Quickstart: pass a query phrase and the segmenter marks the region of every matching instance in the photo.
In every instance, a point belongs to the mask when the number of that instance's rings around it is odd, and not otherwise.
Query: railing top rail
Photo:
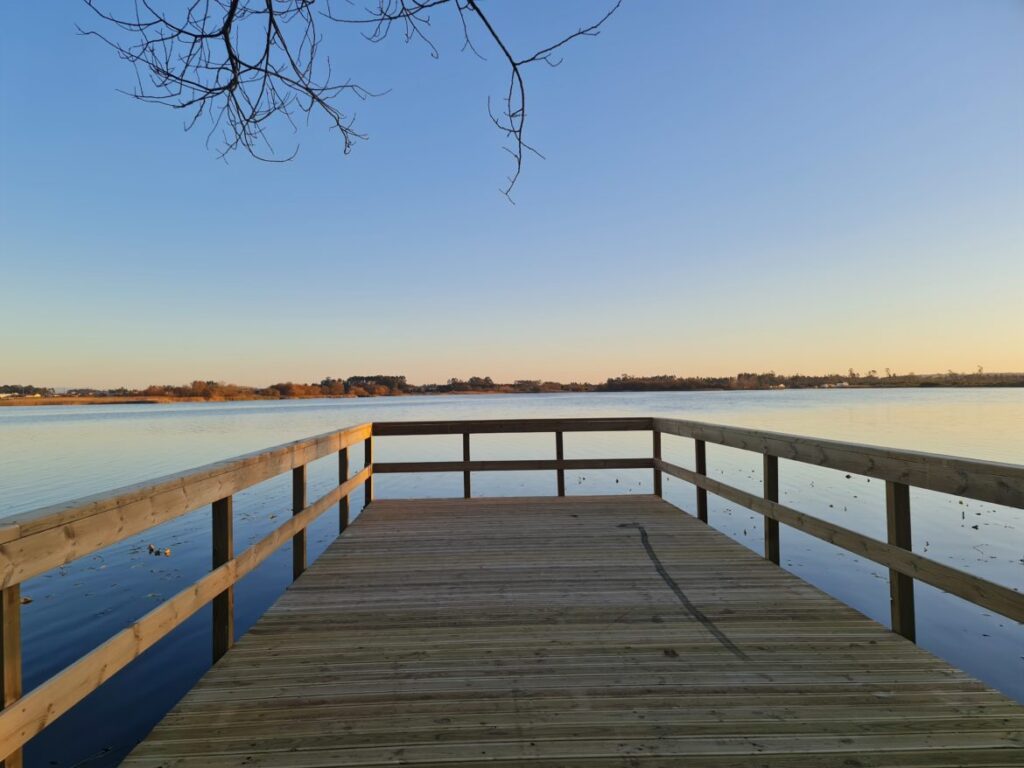
[[[359,425],[288,443],[152,480],[23,513],[0,521],[0,582],[9,584],[17,563],[27,561],[34,555],[42,558],[29,569],[36,574],[47,569],[41,566],[47,562],[45,545],[74,554],[76,559],[101,546],[120,540],[265,480],[365,439],[371,435],[371,423]],[[61,546],[55,547],[67,526],[75,526]],[[27,574],[19,574],[17,580],[28,578]]]
[[[605,431],[647,431],[652,429],[654,420],[650,417],[601,417],[595,418],[581,417],[577,418],[542,418],[520,419],[403,421],[373,422],[373,435],[380,436],[451,434],[523,433],[540,432]]]
[[[1024,508],[1024,465],[987,461],[916,451],[853,443],[680,419],[654,418],[654,428],[662,432],[755,452],[935,491],[1017,508]]]
[[[1024,466],[837,441],[672,418],[630,417],[408,421],[367,423],[270,448],[124,488],[42,508],[0,521],[0,584],[15,583],[86,554],[365,439],[371,436],[654,430],[927,489],[1024,509]]]

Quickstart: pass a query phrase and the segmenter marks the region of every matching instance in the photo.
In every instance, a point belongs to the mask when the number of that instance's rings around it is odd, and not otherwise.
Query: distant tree
[[[320,382],[320,386],[323,391],[323,394],[331,396],[340,396],[346,394],[346,385],[343,380],[327,377]]]
[[[354,4],[324,0],[133,0],[82,0],[102,19],[102,30],[82,30],[103,40],[136,69],[136,85],[131,95],[142,101],[167,105],[187,114],[186,130],[205,117],[211,122],[210,134],[220,131],[222,155],[240,148],[258,159],[276,161],[292,159],[298,146],[281,156],[272,147],[267,127],[275,121],[294,126],[295,113],[320,114],[341,137],[346,155],[364,135],[355,129],[352,114],[338,103],[343,95],[363,100],[376,95],[363,86],[333,74],[330,58],[321,52],[322,35],[319,24],[334,22],[359,28],[367,41],[383,42],[396,27],[406,42],[419,41],[437,59],[431,14],[449,14],[461,30],[462,48],[482,58],[481,50],[489,49],[508,66],[508,82],[496,111],[488,100],[489,117],[507,139],[506,148],[513,158],[513,169],[502,192],[509,194],[521,171],[525,152],[535,150],[524,140],[527,112],[524,70],[531,64],[559,65],[561,48],[576,38],[594,36],[622,2],[618,0],[601,16],[569,33],[554,36],[551,44],[528,53],[518,53],[480,0],[375,0],[361,12]]]

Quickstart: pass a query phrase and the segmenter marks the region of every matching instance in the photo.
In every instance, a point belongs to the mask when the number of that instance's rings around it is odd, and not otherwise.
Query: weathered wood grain
[[[1007,766],[1021,764],[1023,708],[654,496],[375,501],[125,760],[129,768],[205,766],[530,766],[534,768],[665,768],[678,766],[808,768],[863,766]],[[715,630],[742,651],[742,657],[728,651]]]
[[[521,534],[533,547],[521,568],[544,586],[512,579],[492,559],[508,563],[524,553],[516,529],[483,531],[484,548],[465,547],[457,538],[466,523],[473,532],[483,521],[463,520],[461,514],[504,516],[526,509],[595,519],[634,501],[570,501],[564,498],[566,469],[652,469],[656,499],[664,471],[697,486],[697,517],[707,523],[707,493],[713,493],[765,515],[765,558],[777,564],[780,521],[890,568],[895,631],[913,639],[913,579],[918,579],[1018,621],[1024,621],[1024,595],[910,552],[909,486],[1024,508],[1024,467],[671,419],[605,418],[400,422],[365,424],[11,518],[0,524],[0,586],[4,587],[3,652],[5,709],[0,714],[0,753],[9,753],[8,764],[19,764],[19,746],[212,599],[215,661],[232,645],[232,585],[291,537],[295,578],[306,570],[306,526],[330,506],[339,502],[339,531],[349,526],[349,492],[364,484],[364,503],[376,510],[372,475],[403,472],[462,472],[464,497],[471,497],[471,471],[555,470],[559,500],[479,500],[471,507],[452,507],[449,502],[414,502],[428,513],[420,549],[411,549],[403,538],[349,554],[350,563],[364,576],[384,566],[372,584],[355,581],[353,594],[339,599],[327,588],[318,596],[325,610],[342,605],[374,648],[404,654],[408,637],[443,644],[433,633],[449,619],[432,611],[429,592],[404,599],[407,573],[387,570],[392,558],[400,559],[416,576],[442,575],[450,565],[436,561],[455,552],[462,572],[456,592],[466,590],[465,579],[474,580],[474,592],[460,603],[460,630],[485,635],[491,650],[522,655],[525,640],[545,635],[536,625],[561,615],[567,599],[576,633],[558,652],[575,661],[557,669],[573,674],[570,701],[577,688],[625,688],[651,684],[660,667],[627,660],[628,673],[616,667],[620,655],[604,646],[603,661],[590,663],[592,623],[604,621],[605,605],[637,594],[637,578],[608,581],[621,553],[587,528],[579,531],[588,559],[588,576],[601,591],[581,586],[583,568],[535,559],[563,555],[571,542]],[[214,504],[214,570],[55,677],[21,697],[17,594],[20,582],[210,503]],[[653,533],[631,518],[618,525],[636,536],[661,582],[705,632],[678,638],[673,650],[687,649],[689,677],[673,689],[680,695],[736,684],[757,694],[765,693],[757,676],[723,671],[706,651],[717,644],[741,661],[750,661],[744,644],[756,636],[743,627],[729,634],[716,622],[732,620],[733,592],[743,595],[746,583],[682,547],[688,560],[706,566],[731,597],[719,606],[717,590],[702,607],[673,576],[674,562],[659,558]],[[778,457],[883,479],[887,485],[889,542],[881,542],[778,504]],[[293,518],[239,556],[231,557],[231,495],[289,470],[293,476]],[[843,638],[853,620],[832,617],[805,600],[798,608],[785,603],[796,589],[778,583],[769,591],[758,581],[756,604],[765,620],[784,621],[789,635],[805,633],[809,650],[822,647],[823,638]],[[652,458],[564,459],[564,431],[652,431]],[[373,462],[373,437],[461,433],[464,461]],[[470,434],[555,432],[556,459],[471,461]],[[707,442],[764,454],[764,499],[707,477]],[[901,693],[945,692],[947,681],[928,678],[932,662],[893,665],[868,654],[857,676],[865,685],[875,685],[879,676],[900,684]],[[486,665],[458,663],[463,685],[485,698],[507,696],[508,676],[515,670],[519,682],[536,677],[527,658],[496,672]],[[309,506],[306,497],[306,464],[337,451],[340,486]],[[517,748],[533,761],[594,765],[579,750],[527,750],[517,742],[477,758],[517,761]],[[292,661],[289,674],[238,674],[244,692],[291,689],[304,680],[305,661]],[[423,675],[415,664],[404,673],[400,665],[390,667],[390,682],[416,679],[415,696],[447,696],[444,666]],[[310,679],[333,697],[335,689],[369,697],[364,677],[341,674],[334,659]],[[661,460],[662,432],[694,439],[696,472]],[[336,630],[331,620],[304,630],[302,660],[334,652],[321,644]],[[779,696],[806,682],[804,666],[777,656]],[[677,733],[666,726],[647,732],[664,746],[674,739],[723,736],[704,727]],[[534,605],[534,623],[520,627],[516,599],[537,593],[551,599],[551,605]],[[354,742],[345,749],[346,760],[396,760]],[[348,446],[363,442],[365,468],[349,479]],[[630,604],[615,617],[613,624],[643,623],[644,607]],[[320,749],[314,741],[303,751],[314,761],[339,759],[332,745]],[[396,597],[386,601],[396,616],[381,615],[375,590],[389,585]],[[604,765],[651,757],[640,748],[628,754],[603,754]],[[397,645],[379,634],[397,617],[406,622]],[[583,739],[571,729],[537,737],[552,744]],[[630,636],[628,649],[660,637],[660,629],[644,627],[644,637]],[[995,746],[956,742],[976,756],[1003,748],[998,738]],[[421,759],[450,762],[450,755],[433,743]],[[827,741],[803,744],[794,755],[833,750]],[[901,759],[918,760],[920,745],[900,751]],[[306,765],[291,746],[286,765]],[[538,680],[538,697],[547,698],[550,679]],[[267,750],[275,764],[283,749],[276,746]],[[416,530],[419,521],[411,517],[401,530]],[[612,663],[615,683],[609,681],[603,663]],[[836,681],[814,672],[818,686]],[[716,757],[711,749],[679,752]],[[441,519],[452,526],[449,534],[436,525]],[[815,740],[832,732],[812,729]],[[521,644],[508,646],[507,632]],[[260,624],[275,625],[276,613]],[[229,686],[223,696],[238,697]]]

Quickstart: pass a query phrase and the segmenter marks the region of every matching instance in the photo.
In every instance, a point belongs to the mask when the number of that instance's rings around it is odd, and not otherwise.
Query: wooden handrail
[[[372,438],[370,423],[306,439],[152,481],[17,516],[0,525],[0,573],[2,577],[0,628],[4,709],[0,713],[0,755],[6,768],[22,765],[21,747],[39,732],[208,603],[213,602],[213,656],[214,662],[232,646],[234,627],[233,586],[290,539],[293,543],[294,574],[296,579],[305,566],[305,529],[331,506],[339,502],[340,528],[347,524],[347,496],[371,479],[372,464],[347,479],[347,446]],[[21,695],[20,582],[207,505],[212,509],[212,571],[25,695]],[[232,494],[290,470],[293,474],[294,515],[263,539],[236,557],[233,552]],[[339,485],[308,506],[305,497],[305,465],[336,452],[339,456]]]
[[[610,417],[606,418],[518,419],[435,421],[373,422],[373,436],[431,435],[442,434],[467,434],[596,431],[651,431],[654,419],[648,417]]]
[[[838,470],[1001,505],[1024,508],[1024,466],[844,442],[677,419],[655,418],[653,428],[660,432]]]
[[[233,641],[233,586],[289,540],[293,542],[293,574],[296,579],[306,567],[305,530],[332,505],[339,504],[339,533],[349,524],[349,494],[362,485],[366,503],[372,502],[374,474],[462,472],[464,496],[470,496],[472,471],[556,471],[558,495],[564,495],[566,469],[651,469],[656,494],[664,472],[697,487],[697,516],[706,523],[708,492],[765,516],[765,557],[779,563],[778,524],[785,524],[890,568],[893,630],[914,638],[913,581],[919,580],[1019,622],[1024,622],[1024,594],[911,552],[909,487],[916,487],[1024,509],[1024,466],[966,459],[667,418],[601,418],[491,420],[369,423],[290,443],[152,481],[23,514],[0,522],[0,643],[4,706],[0,716],[0,756],[19,766],[21,746],[206,604],[214,602],[214,661],[228,651]],[[20,582],[209,504],[213,513],[212,571],[27,694],[21,694]],[[887,481],[888,542],[883,542],[779,504],[779,457]],[[236,492],[290,471],[293,477],[293,515],[265,538],[238,555],[233,554],[232,497]],[[564,458],[564,432],[651,431],[653,436],[651,458]],[[463,461],[373,462],[373,437],[462,434]],[[554,432],[555,459],[470,460],[470,434]],[[707,476],[707,442],[764,455],[764,492],[760,497]],[[337,452],[339,484],[311,505],[306,498],[306,464]],[[687,469],[662,459],[662,433],[694,439],[696,470]],[[364,467],[350,478],[348,447],[363,442]]]
[[[372,467],[365,467],[357,474],[290,518],[261,540],[147,613],[140,619],[0,712],[0,753],[7,755],[20,747],[136,658],[224,591],[250,573],[286,542],[304,530],[329,508],[367,481],[372,473]]]
[[[589,469],[654,469],[654,463],[652,458],[625,458],[621,459],[501,460],[398,462],[374,462],[374,474],[497,471],[567,470]]]
[[[114,491],[46,508],[5,520],[0,530],[0,586],[6,587],[78,559],[93,552],[312,461],[327,456],[369,437],[372,426],[367,424],[299,441]]]
[[[828,522],[665,461],[657,461],[658,469],[768,518],[788,525],[841,548],[885,566],[897,572],[927,583],[1020,622],[1024,622],[1024,594],[974,575],[963,572],[895,545],[882,542],[841,526]]]

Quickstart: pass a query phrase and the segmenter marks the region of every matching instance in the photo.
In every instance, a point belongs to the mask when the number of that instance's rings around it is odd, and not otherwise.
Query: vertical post
[[[371,467],[373,462],[373,440],[372,435],[364,440],[364,467]],[[373,498],[373,478],[371,469],[371,474],[364,483],[364,508],[372,502]]]
[[[468,462],[470,459],[470,433],[467,432],[462,434],[462,453],[463,461]],[[464,498],[468,499],[471,498],[471,482],[470,473],[468,470],[463,472],[463,482]]]
[[[695,465],[697,474],[706,476],[707,472],[706,459],[706,445],[704,440],[695,440]],[[699,520],[706,523],[708,522],[707,492],[706,489],[697,487],[697,515]]]
[[[889,544],[908,550],[912,549],[909,488],[906,484],[890,481],[886,481],[886,500],[888,539]],[[914,598],[914,583],[913,578],[890,569],[889,576],[890,587],[892,630],[912,641],[916,641]]]
[[[656,462],[661,459],[661,432],[655,429],[652,433],[653,437],[653,457]],[[656,465],[653,474],[653,484],[654,494],[660,498],[662,495],[662,474]]]
[[[558,431],[555,433],[556,441],[556,460],[560,462],[564,460],[564,451],[563,432]],[[557,469],[557,492],[559,497],[565,497],[565,470],[561,467]]]
[[[765,454],[763,458],[763,496],[767,501],[779,502],[778,456]],[[764,516],[764,557],[776,565],[780,564],[779,529],[779,522]]]
[[[212,503],[212,567],[215,569],[230,561],[234,557],[233,534],[233,499],[229,496]],[[213,599],[213,663],[216,663],[232,647],[234,638],[234,587],[231,585]]]
[[[293,515],[298,514],[306,507],[306,464],[292,469]],[[302,529],[293,536],[293,579],[297,579],[306,569],[307,554],[306,541],[306,530]]]
[[[345,495],[339,501],[339,534],[345,531],[349,524],[350,520],[350,511],[349,496]],[[339,461],[339,485],[343,484],[349,479],[349,465],[348,448],[345,447],[340,450],[338,455]]]
[[[4,707],[11,705],[22,696],[22,668],[20,614],[21,602],[20,583],[3,588],[0,600],[0,653],[3,665],[2,676],[0,683],[2,690],[2,702]],[[19,748],[5,757],[2,762],[3,768],[23,768],[23,751]]]

